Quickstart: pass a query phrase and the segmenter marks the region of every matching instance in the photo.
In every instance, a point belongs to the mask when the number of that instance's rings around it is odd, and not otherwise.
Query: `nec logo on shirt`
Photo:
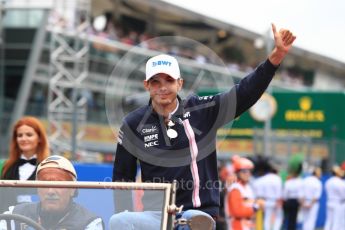
[[[157,139],[156,141],[152,141],[152,142],[145,143],[145,148],[149,147],[158,146],[159,144]]]
[[[154,67],[160,65],[171,66],[172,63],[171,62],[162,60],[163,61],[152,62],[152,67]]]

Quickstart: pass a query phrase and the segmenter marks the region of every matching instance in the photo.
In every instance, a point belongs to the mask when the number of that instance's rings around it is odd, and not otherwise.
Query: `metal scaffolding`
[[[10,130],[12,125],[24,115],[30,95],[31,88],[35,80],[35,74],[44,42],[46,31],[46,27],[50,10],[51,10],[51,2],[47,1],[31,0],[20,0],[12,1],[0,0],[0,117],[1,121],[0,130],[0,146],[1,153],[6,153],[8,150],[6,146],[10,139],[12,133]],[[11,76],[11,74],[7,75],[7,72],[19,66],[25,68],[22,75],[22,80],[18,82],[17,96],[13,107],[13,111],[7,108],[5,109],[5,91],[14,89],[7,89],[5,83]],[[19,38],[20,41],[5,39],[9,28],[13,33],[15,27],[17,32],[29,28],[35,32],[32,41],[29,34],[26,38]],[[21,50],[18,52],[25,55],[28,54],[27,59],[20,57],[8,58],[4,53],[12,51],[5,51],[6,49],[13,50],[13,48],[16,50]],[[18,65],[12,65],[12,67],[8,68],[11,64],[18,62],[22,63]],[[25,48],[26,45],[30,45],[34,48],[30,49]],[[20,15],[25,17],[15,17],[19,15]],[[33,18],[35,20],[29,20]]]
[[[49,139],[53,153],[57,154],[68,153],[72,153],[71,157],[75,158],[78,150],[80,150],[80,141],[83,137],[86,123],[87,109],[87,102],[82,85],[83,81],[88,77],[89,49],[87,34],[89,26],[90,10],[90,0],[55,0],[50,22],[48,29],[51,31],[50,46],[50,75],[48,101],[48,116],[49,128],[48,126]]]

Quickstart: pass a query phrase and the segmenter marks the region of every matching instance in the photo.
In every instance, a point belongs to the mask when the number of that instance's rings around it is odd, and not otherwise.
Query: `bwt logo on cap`
[[[162,73],[164,73],[170,76],[175,79],[179,79],[180,77],[180,71],[178,62],[176,58],[172,56],[163,54],[152,57],[148,60],[146,64],[146,81],[148,80],[157,74]]]
[[[152,62],[152,67],[154,67],[158,65],[166,65],[171,66],[172,63],[171,62],[162,60],[163,61]]]

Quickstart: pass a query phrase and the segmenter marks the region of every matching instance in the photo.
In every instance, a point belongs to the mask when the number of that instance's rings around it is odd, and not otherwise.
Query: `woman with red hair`
[[[49,149],[47,137],[45,129],[41,122],[37,118],[28,116],[29,117],[24,117],[17,121],[13,128],[11,140],[8,160],[4,163],[1,179],[12,180],[34,180],[35,178],[36,165],[49,156]]]
[[[1,176],[1,179],[8,180],[35,180],[36,168],[39,163],[49,156],[49,147],[45,129],[41,122],[35,117],[28,116],[22,118],[16,122],[13,128],[9,152],[9,157],[4,164]],[[3,193],[1,198],[2,202],[6,199],[11,204],[19,202],[26,198],[18,196],[18,194],[13,193],[11,194],[7,194],[5,198]]]

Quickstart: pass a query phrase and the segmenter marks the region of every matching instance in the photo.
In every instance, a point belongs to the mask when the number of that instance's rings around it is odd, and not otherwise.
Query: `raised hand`
[[[279,33],[278,31],[277,33],[276,27],[272,22],[272,29],[274,37],[275,42],[275,46],[273,50],[269,56],[269,60],[272,64],[277,66],[281,63],[292,46],[292,45],[296,38],[296,36],[292,34],[293,33],[286,29],[280,29]]]
[[[274,37],[275,43],[276,48],[280,51],[287,53],[292,46],[292,45],[296,38],[297,37],[293,35],[293,33],[286,29],[280,29],[279,32],[277,32],[275,24],[272,23],[272,29]]]

